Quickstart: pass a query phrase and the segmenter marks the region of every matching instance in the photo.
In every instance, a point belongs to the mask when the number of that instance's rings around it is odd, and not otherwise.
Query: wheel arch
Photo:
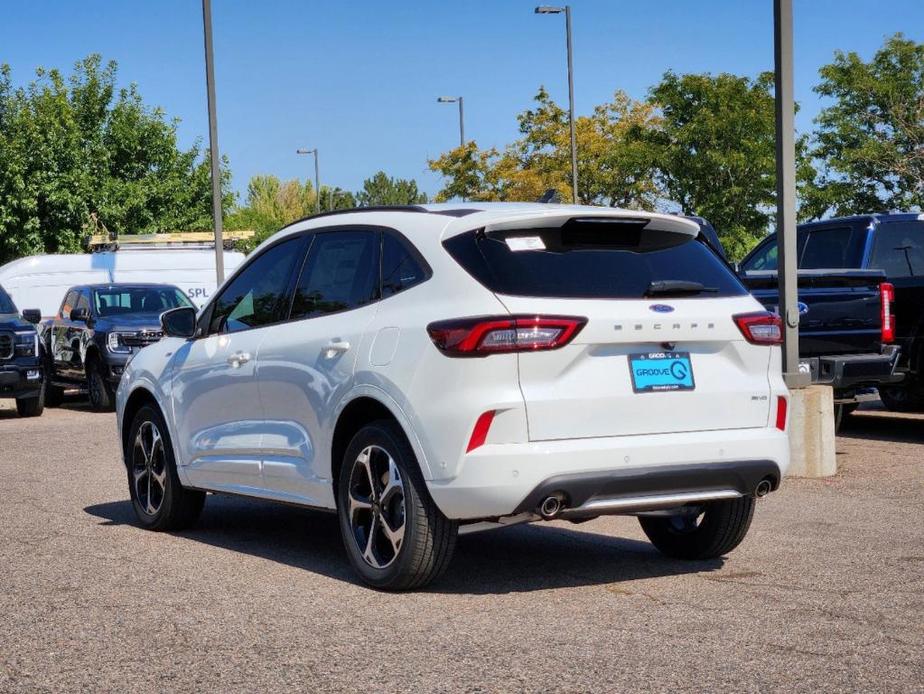
[[[375,392],[364,388],[353,397],[345,401],[339,410],[331,439],[330,454],[331,482],[335,489],[346,450],[354,435],[365,425],[380,419],[387,419],[396,423],[415,453],[420,471],[425,480],[431,479],[430,469],[419,440],[414,436],[407,417],[400,407],[383,392]]]
[[[137,387],[128,397],[122,412],[119,424],[120,435],[123,453],[123,464],[127,465],[127,442],[126,438],[129,434],[129,430],[134,419],[139,410],[146,405],[152,406],[158,410],[166,422],[166,417],[164,412],[153,393],[145,387]]]

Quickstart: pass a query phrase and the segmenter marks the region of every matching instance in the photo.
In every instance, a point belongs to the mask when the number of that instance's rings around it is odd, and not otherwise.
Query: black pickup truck
[[[21,316],[9,295],[0,286],[0,398],[15,398],[18,414],[25,417],[38,416],[42,414],[44,406],[44,379],[39,342],[35,324],[40,321],[41,313],[36,309],[23,310]]]
[[[851,394],[862,397],[864,389],[875,386],[887,407],[900,410],[924,405],[924,393],[920,384],[924,313],[924,222],[918,215],[885,214],[827,220],[799,226],[797,235],[800,311],[800,357],[809,363],[816,381],[832,383],[840,404],[850,404]],[[755,295],[769,307],[778,304],[776,292],[777,244],[773,234],[752,250],[739,265],[741,277]]]
[[[57,315],[41,325],[41,340],[47,357],[48,383],[46,390],[46,402],[50,407],[59,404],[65,388],[85,388],[88,392],[91,406],[98,411],[110,410],[114,403],[114,393],[127,363],[138,350],[161,339],[160,315],[165,311],[180,307],[194,307],[184,292],[175,286],[162,284],[111,284],[76,286],[67,291]]]

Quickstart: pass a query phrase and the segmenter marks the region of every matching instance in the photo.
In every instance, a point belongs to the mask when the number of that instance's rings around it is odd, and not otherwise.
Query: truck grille
[[[123,334],[122,339],[123,343],[128,346],[139,347],[143,347],[158,342],[163,336],[162,331],[142,331],[131,334]]]
[[[12,334],[7,332],[0,332],[0,360],[5,359],[9,359],[13,357],[14,349],[14,338]]]

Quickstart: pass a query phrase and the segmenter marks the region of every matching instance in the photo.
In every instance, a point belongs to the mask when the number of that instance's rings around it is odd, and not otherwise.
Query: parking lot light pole
[[[463,101],[463,97],[461,96],[456,97],[442,96],[437,98],[437,103],[458,103],[459,119],[460,147],[465,145],[464,124]]]
[[[316,213],[320,213],[320,194],[319,175],[318,152],[318,148],[312,149],[297,149],[295,153],[300,155],[309,154],[313,154],[314,156],[315,179],[316,195]]]
[[[569,96],[569,112],[572,182],[572,200],[574,204],[578,204],[578,184],[576,130],[574,110],[573,67],[572,44],[572,33],[571,10],[570,5],[562,7],[540,6],[535,8],[535,14],[557,14],[564,13],[566,21],[567,64]]]
[[[776,217],[777,237],[780,250],[778,277],[781,306],[780,314],[783,322],[783,358],[782,367],[784,379],[791,389],[808,386],[809,376],[799,372],[799,342],[798,281],[796,251],[797,234],[796,216],[794,92],[793,83],[793,23],[792,0],[774,0],[775,109],[777,210]]]
[[[212,210],[215,245],[217,285],[222,285],[224,278],[222,199],[221,196],[220,159],[217,128],[216,105],[214,73],[211,11],[210,0],[202,0],[204,33],[209,133],[209,148],[212,197]]]

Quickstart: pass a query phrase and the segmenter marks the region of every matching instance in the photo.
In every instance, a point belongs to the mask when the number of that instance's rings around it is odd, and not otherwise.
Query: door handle
[[[227,363],[234,368],[238,368],[242,365],[250,361],[252,357],[248,352],[237,352],[227,357]]]
[[[330,356],[339,353],[343,353],[349,350],[351,346],[349,342],[337,340],[329,343],[325,348],[326,353]]]

